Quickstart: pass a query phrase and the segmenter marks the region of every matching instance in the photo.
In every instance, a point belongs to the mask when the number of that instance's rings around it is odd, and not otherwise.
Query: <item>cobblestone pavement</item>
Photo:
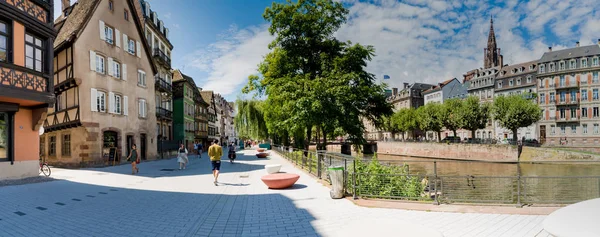
[[[270,159],[256,159],[252,150],[244,150],[244,155],[238,154],[238,163],[223,162],[219,186],[213,185],[209,162],[205,153],[201,159],[191,157],[190,165],[184,170],[177,170],[176,159],[145,162],[139,165],[141,173],[131,176],[129,165],[93,169],[70,170],[53,168],[52,176],[60,181],[0,187],[0,236],[290,236],[337,236],[343,231],[351,234],[353,229],[376,228],[390,236],[415,236],[393,225],[378,226],[350,224],[373,218],[391,220],[404,224],[408,223],[424,230],[436,230],[446,236],[547,236],[540,226],[544,216],[481,214],[443,213],[360,207],[347,200],[332,200],[329,196],[329,189],[297,169],[272,151]],[[300,174],[300,179],[292,189],[282,190],[268,190],[259,178],[265,174],[264,164],[283,164],[282,171]]]

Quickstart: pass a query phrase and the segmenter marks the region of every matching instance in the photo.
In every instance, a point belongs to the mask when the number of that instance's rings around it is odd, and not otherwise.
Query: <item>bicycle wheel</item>
[[[41,170],[47,178],[48,177],[51,175],[51,170],[49,166],[45,164],[43,164]]]

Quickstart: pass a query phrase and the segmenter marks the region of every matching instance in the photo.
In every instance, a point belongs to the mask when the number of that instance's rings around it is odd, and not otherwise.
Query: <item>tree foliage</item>
[[[234,125],[239,137],[245,139],[265,139],[268,137],[267,128],[264,115],[261,106],[263,102],[255,100],[242,100],[238,99],[236,102],[237,108],[237,113],[236,117],[234,121]]]
[[[540,120],[542,116],[541,110],[534,100],[529,100],[520,95],[513,95],[509,96],[500,96],[495,99],[492,110],[494,118],[498,121],[501,126],[512,131],[513,135],[513,141],[517,141],[517,130],[522,127],[526,127]]]
[[[463,105],[461,108],[461,116],[463,123],[461,127],[467,130],[470,130],[472,134],[472,138],[474,138],[476,130],[486,128],[487,123],[490,118],[490,104],[486,102],[481,104],[479,98],[474,96],[469,96],[466,100],[462,101]]]
[[[403,108],[395,113],[393,119],[395,124],[400,132],[402,132],[403,138],[404,140],[404,133],[411,132],[411,133],[415,130],[419,128],[419,121],[418,116],[415,109],[411,108]]]
[[[439,103],[429,103],[424,106],[417,108],[417,113],[419,121],[420,129],[424,131],[433,131],[437,133],[439,142],[441,132],[444,127],[443,120],[443,105]]]
[[[366,118],[377,126],[382,124],[382,116],[391,114],[391,107],[385,100],[385,85],[376,85],[374,75],[365,71],[367,63],[374,55],[374,47],[338,41],[333,35],[346,20],[347,11],[341,3],[330,0],[300,0],[294,3],[289,0],[285,3],[273,3],[271,7],[267,8],[262,16],[270,23],[269,32],[276,37],[269,45],[271,51],[259,65],[259,75],[249,76],[249,82],[242,91],[246,93],[255,92],[259,95],[267,95],[265,112],[269,131],[273,135],[293,134],[295,143],[301,130],[306,133],[305,149],[312,136],[313,127],[324,134],[330,134],[343,131],[354,144],[363,144],[364,126],[360,118]],[[328,136],[324,135],[325,143]]]
[[[442,113],[442,122],[445,128],[449,130],[453,131],[454,136],[456,136],[456,130],[461,128],[463,125],[462,115],[461,115],[463,104],[461,100],[456,98],[454,99],[448,99],[443,102]]]

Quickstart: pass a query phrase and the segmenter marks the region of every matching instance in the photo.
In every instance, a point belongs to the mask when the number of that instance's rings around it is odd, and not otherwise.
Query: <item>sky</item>
[[[483,66],[483,50],[486,46],[491,17],[493,17],[497,43],[504,57],[504,64],[513,64],[539,59],[550,46],[555,50],[574,47],[577,40],[583,45],[597,44],[600,34],[600,5],[594,0],[464,0],[460,1],[418,0],[371,0],[367,1],[351,0],[335,0],[343,2],[349,10],[348,20],[334,35],[339,39],[376,47],[376,55],[368,65],[366,70],[376,75],[378,81],[387,83],[391,87],[400,87],[404,83],[422,82],[435,84],[455,77],[461,79],[465,72]],[[247,82],[248,75],[257,74],[257,66],[269,51],[267,45],[274,39],[267,31],[268,23],[262,17],[263,11],[274,1],[262,0],[149,0],[152,9],[170,30],[170,39],[174,47],[172,54],[172,67],[194,78],[196,84],[206,90],[212,90],[222,95],[229,101],[249,96],[241,94],[241,89]],[[60,1],[55,0],[55,17],[60,13]],[[391,79],[383,81],[383,75],[389,75]]]

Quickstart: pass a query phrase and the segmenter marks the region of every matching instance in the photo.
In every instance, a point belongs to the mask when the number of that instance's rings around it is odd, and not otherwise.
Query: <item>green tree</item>
[[[490,104],[486,102],[487,103],[481,103],[478,97],[473,96],[469,96],[466,100],[463,101],[463,105],[461,111],[461,115],[463,123],[462,129],[463,128],[471,131],[472,138],[475,138],[475,134],[476,130],[486,128],[487,123],[490,118]]]
[[[237,108],[237,113],[236,117],[234,121],[234,125],[239,137],[246,139],[248,138],[253,139],[264,139],[268,138],[267,127],[265,123],[264,115],[261,106],[263,102],[255,100],[242,100],[238,99],[236,102]]]
[[[419,128],[419,122],[417,114],[415,109],[411,108],[403,108],[395,113],[394,116],[394,123],[402,134],[403,140],[405,139],[404,134],[407,133],[411,133],[411,134],[414,139],[414,131]]]
[[[542,116],[541,110],[534,100],[527,99],[520,95],[513,95],[508,97],[500,96],[495,99],[492,110],[494,118],[498,121],[501,126],[513,132],[513,141],[517,142],[517,130],[522,127],[526,127],[540,120]]]
[[[355,145],[364,143],[364,126],[359,118],[366,118],[377,126],[382,124],[382,116],[391,114],[391,107],[385,100],[385,85],[376,85],[374,75],[365,71],[367,63],[374,55],[374,47],[338,41],[333,35],[346,20],[347,11],[341,3],[330,0],[300,0],[295,3],[289,0],[285,3],[274,3],[264,11],[263,17],[270,23],[269,32],[276,37],[268,46],[272,51],[266,55],[258,70],[261,76],[252,75],[244,89],[245,93],[253,92],[267,96],[266,102],[270,106],[269,110],[276,110],[285,116],[269,117],[268,124],[272,123],[278,127],[287,126],[293,135],[301,130],[306,133],[304,146],[307,150],[315,125],[320,133],[330,134],[340,128]],[[323,143],[327,143],[325,135]]]
[[[454,136],[457,136],[456,130],[462,127],[463,122],[462,119],[461,112],[463,105],[463,101],[459,99],[455,98],[456,99],[449,99],[444,101],[441,109],[442,119],[442,123],[445,128],[449,130],[453,131]]]
[[[429,103],[424,106],[418,108],[417,113],[419,121],[420,129],[424,131],[433,131],[437,133],[438,141],[439,143],[441,136],[441,132],[444,126],[443,121],[443,105],[439,103]]]

